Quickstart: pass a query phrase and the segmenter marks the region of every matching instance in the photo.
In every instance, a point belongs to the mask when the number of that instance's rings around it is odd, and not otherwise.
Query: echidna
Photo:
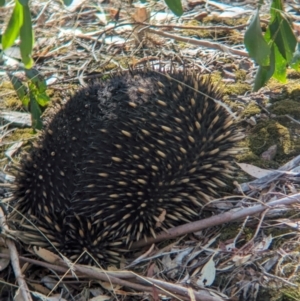
[[[21,162],[21,170],[17,176],[14,197],[17,201],[16,209],[32,222],[18,218],[18,223],[23,232],[20,238],[27,243],[51,248],[50,242],[62,253],[74,261],[85,250],[89,253],[81,257],[80,262],[89,262],[90,254],[99,262],[117,261],[119,252],[132,242],[151,235],[155,236],[158,231],[196,219],[201,206],[217,195],[220,189],[233,174],[233,158],[238,151],[234,144],[244,136],[235,127],[233,114],[219,100],[221,95],[211,84],[209,80],[188,71],[159,72],[152,70],[127,72],[114,76],[108,81],[98,83],[81,90],[62,107],[47,126],[38,142]],[[16,212],[12,214],[16,222]]]

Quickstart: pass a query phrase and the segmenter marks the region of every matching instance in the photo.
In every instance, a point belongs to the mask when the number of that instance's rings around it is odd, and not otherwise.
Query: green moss
[[[279,147],[279,151],[287,155],[291,150],[291,140],[289,132],[287,128],[283,126],[279,123],[273,120],[264,121],[259,123],[253,130],[249,137],[250,145],[251,150],[257,155],[261,155],[260,154],[265,151],[271,146],[275,144]]]
[[[251,91],[252,88],[251,85],[241,81],[240,83],[239,81],[235,83],[229,83],[225,85],[224,84],[223,90],[225,94],[230,95],[242,95],[246,93],[247,92]]]
[[[212,82],[212,84],[217,85],[221,82],[222,76],[221,77],[221,72],[217,71],[213,71],[215,72],[212,72],[209,76]],[[226,63],[224,60],[224,64]]]
[[[262,168],[267,168],[276,169],[291,159],[296,155],[300,153],[300,132],[299,125],[285,115],[289,115],[295,119],[300,120],[300,95],[297,99],[299,84],[299,80],[296,81],[288,82],[288,85],[279,85],[278,82],[272,87],[272,91],[269,96],[274,99],[274,95],[279,95],[279,97],[267,110],[276,116],[269,116],[273,119],[257,119],[258,123],[254,126],[249,126],[247,122],[240,126],[246,129],[246,138],[238,145],[245,150],[237,157],[239,162],[249,163]],[[221,72],[215,72],[211,74],[211,79],[214,84],[219,84],[220,88],[224,91],[224,100],[233,110],[239,113],[242,120],[261,113],[261,108],[254,100],[247,103],[232,101],[230,95],[235,94],[241,95],[248,91],[251,91],[251,86],[242,82],[247,75],[245,71],[236,71],[238,82],[230,84],[223,84]],[[277,145],[277,152],[275,157],[272,161],[267,161],[261,158],[261,154],[266,151],[272,145]],[[291,98],[278,99],[282,97],[282,91]],[[262,102],[263,107],[270,100],[266,97]]]
[[[277,80],[272,79],[268,85],[271,91],[270,96],[271,105],[266,109],[272,114],[268,120],[258,120],[258,124],[253,127],[245,126],[249,131],[246,138],[243,142],[242,146],[246,149],[238,158],[240,162],[249,163],[264,168],[277,168],[300,153],[300,133],[299,124],[291,120],[288,116],[300,121],[300,84],[297,76],[300,76],[297,72],[285,85],[279,84]],[[247,104],[231,102],[230,97],[225,100],[235,111],[241,112],[241,118],[248,118],[260,113],[261,109],[254,101]],[[277,145],[278,149],[275,158],[271,161],[262,160],[260,156],[265,151],[272,145]]]
[[[180,49],[184,49],[190,47],[189,44],[182,41],[177,41],[177,43],[176,43],[179,48]]]
[[[246,80],[247,72],[244,70],[236,70],[235,74],[236,76],[237,81],[244,81]]]
[[[225,227],[223,229],[219,238],[220,241],[226,241],[226,240],[235,238],[238,233],[239,235],[240,229],[236,224],[231,224],[233,225],[228,225]],[[243,236],[244,240],[245,241],[249,241],[253,236],[255,231],[253,229],[245,227],[242,232],[241,235]]]
[[[104,74],[101,78],[102,81],[105,81],[110,79],[110,75],[106,74],[105,76]]]
[[[29,146],[29,144],[27,142],[30,140],[32,140],[37,136],[33,134],[33,130],[29,128],[25,128],[27,129],[17,129],[9,134],[10,135],[5,136],[2,142],[3,142],[1,147],[0,148],[0,152],[3,158],[5,157],[4,152],[13,144],[20,141],[23,141],[22,150],[26,150]]]
[[[298,141],[296,145],[295,142],[292,138],[289,129],[278,122],[273,120],[268,120],[264,121],[260,121],[251,131],[244,140],[241,145],[245,150],[238,158],[240,162],[248,163],[264,168],[277,168],[286,162],[294,156],[297,149],[300,149],[300,141]],[[275,157],[273,160],[269,161],[261,159],[261,154],[267,150],[271,145],[277,145],[277,152]]]
[[[216,15],[210,15],[208,16],[203,18],[202,21],[203,24],[211,23],[212,24],[219,24],[231,26],[243,25],[247,23],[248,22],[248,18],[247,17],[237,18],[221,18]]]
[[[226,37],[228,33],[226,31],[218,30],[210,30],[192,29],[185,29],[187,30],[183,30],[183,35],[189,37],[205,39],[211,39],[216,40],[220,38]]]
[[[217,40],[221,38],[225,38],[229,44],[240,44],[243,40],[243,36],[239,30],[205,29],[186,29],[182,30],[183,36],[194,37],[204,39],[210,39]],[[194,20],[185,23],[186,26],[203,26],[216,25],[216,24],[224,26],[224,25],[233,26],[243,24],[245,18],[237,19],[228,19],[219,18],[216,16],[209,16],[203,18],[201,22]]]
[[[222,82],[222,77],[223,79],[221,72],[217,71],[212,73],[211,76],[212,83],[216,85],[219,85],[221,89],[224,96],[233,95],[242,95],[252,90],[252,88],[250,84],[245,83],[243,77],[244,79],[245,74],[241,71],[242,72],[237,72],[237,81],[233,83],[226,83]],[[224,64],[232,62],[231,61],[230,62],[224,61]],[[239,77],[240,78],[242,79],[240,81]]]
[[[17,129],[9,136],[9,140],[12,141],[16,142],[17,141],[26,141],[33,138],[35,135],[33,133],[32,129],[28,128],[24,129]]]
[[[251,101],[245,108],[242,112],[242,117],[250,117],[255,115],[261,113],[261,108],[255,103],[257,102]]]
[[[22,104],[15,91],[12,85],[9,81],[4,81],[6,82],[1,83],[0,88],[2,93],[7,95],[3,98],[3,100],[2,104],[4,108],[13,110],[20,109],[22,106]]]
[[[244,39],[244,37],[242,33],[240,32],[242,31],[236,30],[232,30],[228,33],[227,31],[226,36],[228,40],[228,43],[232,45],[235,45],[243,43]]]
[[[235,225],[231,224],[233,225],[229,225],[226,227],[224,227],[219,238],[220,241],[225,241],[229,239],[233,239],[239,232],[239,228]]]
[[[246,242],[250,241],[253,237],[255,233],[254,229],[252,228],[245,227],[243,230],[243,234]]]
[[[270,102],[276,102],[282,100],[286,100],[288,99],[293,100],[299,103],[300,103],[300,83],[298,78],[291,78],[293,79],[289,79],[287,83],[283,85],[283,84],[274,79],[272,79],[268,82],[267,86],[272,92],[270,96]]]
[[[12,96],[5,97],[4,104],[5,108],[14,110],[18,110],[22,108],[22,103],[19,98],[15,95],[10,95]]]
[[[297,101],[288,99],[286,100],[282,100],[273,104],[269,109],[270,112],[275,114],[278,115],[287,115],[287,114],[295,118],[296,119],[300,119],[300,101]]]

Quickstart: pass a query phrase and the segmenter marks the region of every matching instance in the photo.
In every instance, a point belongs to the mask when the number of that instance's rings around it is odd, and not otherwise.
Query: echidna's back
[[[196,76],[185,73],[174,73],[169,76],[154,71],[136,72],[114,76],[110,81],[101,83],[78,92],[55,116],[45,132],[37,148],[32,151],[31,158],[23,161],[23,172],[18,178],[19,189],[15,195],[19,198],[18,209],[24,213],[28,213],[39,218],[37,224],[61,252],[77,257],[85,249],[100,260],[115,257],[113,249],[119,249],[127,242],[138,239],[142,236],[155,235],[162,227],[166,228],[195,219],[199,208],[213,196],[217,194],[220,187],[225,185],[224,180],[230,176],[232,168],[231,162],[235,152],[233,144],[242,137],[235,129],[232,116],[220,103],[213,100],[219,97],[208,81],[198,80]]]

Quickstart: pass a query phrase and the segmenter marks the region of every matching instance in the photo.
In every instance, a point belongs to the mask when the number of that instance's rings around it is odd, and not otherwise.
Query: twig
[[[150,278],[151,277],[143,277],[134,273],[130,271],[122,271],[118,272],[102,271],[98,268],[81,265],[74,265],[74,269],[81,277],[83,276],[104,281],[108,281],[112,283],[124,286],[141,291],[152,292],[154,286],[162,292],[162,293],[170,295],[179,299],[187,300],[191,300],[190,295],[194,296],[192,299],[196,301],[224,301],[229,299],[224,299],[220,297],[212,296],[206,289],[195,291],[189,288],[184,287],[180,285],[171,283],[168,282]],[[42,262],[28,258],[20,257],[20,260],[37,264],[38,265],[46,267],[51,270],[58,271],[64,273],[69,269],[64,261],[62,261],[57,265]],[[7,258],[7,254],[0,254],[0,258]],[[131,279],[129,281],[123,279]]]
[[[179,236],[215,226],[239,219],[249,216],[257,214],[267,209],[271,209],[280,205],[289,205],[300,202],[300,193],[288,196],[281,199],[269,202],[264,205],[263,204],[257,205],[251,207],[238,210],[239,211],[234,210],[221,214],[217,215],[201,220],[180,226],[170,229],[166,232],[159,233],[156,238],[152,237],[147,238],[147,241],[143,239],[139,241],[132,244],[131,249],[139,248],[144,246],[165,240],[169,239],[173,239]]]
[[[23,301],[32,301],[31,294],[30,296],[29,290],[22,274],[19,262],[18,252],[14,243],[11,239],[7,238],[6,243],[8,247],[10,255],[11,262],[13,269],[19,288],[22,298]],[[0,225],[2,230],[5,234],[5,230],[8,228],[6,223],[6,219],[1,207],[0,208]]]
[[[298,124],[300,124],[300,122],[297,120],[291,117],[290,115],[286,114],[285,116],[294,122]]]
[[[218,43],[201,40],[198,40],[190,38],[183,37],[176,35],[152,29],[146,28],[143,30],[147,30],[147,32],[155,34],[173,39],[191,44],[209,48],[217,49],[223,52],[245,57],[249,57],[249,54],[246,52],[241,50],[237,50],[223,45]]]
[[[268,207],[262,214],[261,218],[260,219],[259,223],[256,228],[256,231],[251,239],[244,245],[239,249],[239,253],[240,252],[244,250],[253,243],[259,232],[261,228],[262,223],[266,215],[269,210]]]

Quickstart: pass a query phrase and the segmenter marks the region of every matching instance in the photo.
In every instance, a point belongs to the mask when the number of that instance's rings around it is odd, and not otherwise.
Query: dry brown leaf
[[[149,13],[146,7],[142,7],[143,6],[139,7],[136,7],[134,15],[132,15],[133,20],[136,22],[141,22],[141,23],[149,21]]]
[[[44,286],[38,283],[31,282],[31,286],[35,289],[32,289],[37,292],[41,293],[45,295],[48,295],[50,292],[50,290]]]
[[[244,163],[237,163],[240,168],[248,174],[252,176],[253,177],[257,178],[261,178],[268,175],[269,174],[273,172],[272,170],[268,170],[260,168],[250,164]]]
[[[50,251],[40,247],[35,247],[34,245],[33,249],[34,253],[41,258],[46,261],[50,263],[55,263],[59,262],[61,258],[57,255]]]

